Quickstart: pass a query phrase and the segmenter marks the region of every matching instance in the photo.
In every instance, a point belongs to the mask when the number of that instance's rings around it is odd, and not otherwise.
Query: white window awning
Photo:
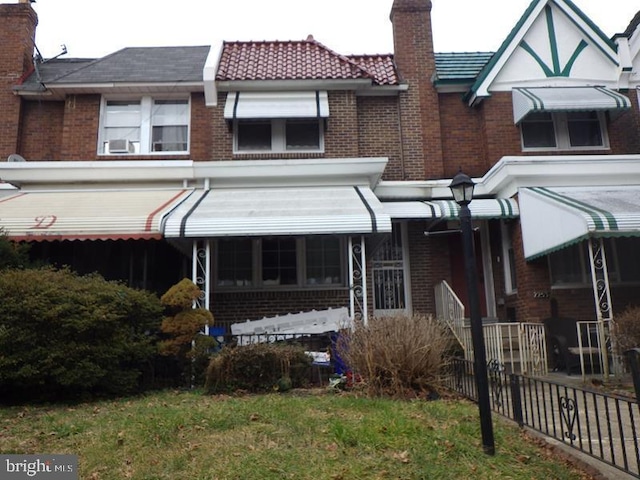
[[[308,91],[306,92],[230,92],[227,96],[224,112],[224,116],[226,120],[239,119],[298,118],[325,118],[329,116],[329,107],[327,91]]]
[[[165,222],[164,233],[167,238],[201,238],[212,237],[331,234],[361,234],[391,232],[391,221],[379,201],[368,186],[335,186],[321,187],[224,188],[207,190],[191,197],[172,212]]]
[[[442,219],[449,220],[458,218],[460,207],[454,200],[433,200],[431,201],[385,202],[383,204],[385,211],[389,214],[392,219]],[[514,218],[518,217],[519,212],[517,202],[512,199],[475,199],[469,205],[472,218],[479,219]]]
[[[177,204],[186,198],[192,190],[170,188],[172,189],[108,190],[81,190],[16,192],[10,195],[0,197],[0,226],[11,239],[18,241],[91,240],[146,239],[162,239],[161,222],[165,215]]]
[[[513,102],[514,123],[518,124],[528,115],[535,112],[599,111],[609,111],[613,113],[618,113],[632,108],[629,98],[609,88],[600,86],[592,87],[550,87],[528,88],[514,88],[512,92]]]
[[[591,237],[640,236],[640,186],[586,187],[544,188],[540,187],[519,189],[520,216],[525,257],[528,261]]]

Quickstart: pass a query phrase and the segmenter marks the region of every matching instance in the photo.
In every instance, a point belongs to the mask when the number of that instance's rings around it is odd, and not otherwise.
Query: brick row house
[[[381,55],[341,55],[312,37],[289,41],[225,42],[219,46],[126,48],[99,59],[41,58],[34,44],[37,17],[29,3],[0,5],[0,35],[5,46],[0,54],[0,158],[0,178],[14,187],[0,190],[0,227],[14,240],[31,242],[33,256],[85,272],[96,271],[160,293],[183,277],[193,278],[203,291],[202,304],[211,310],[220,329],[242,321],[306,311],[346,308],[351,318],[398,313],[437,313],[443,284],[465,305],[467,300],[457,207],[448,186],[460,169],[475,179],[475,196],[470,205],[474,225],[483,318],[501,322],[539,323],[548,318],[566,316],[584,320],[607,319],[637,301],[640,284],[640,114],[640,16],[630,20],[629,29],[609,39],[571,0],[533,0],[497,52],[433,52],[430,0],[389,0],[395,52]]]

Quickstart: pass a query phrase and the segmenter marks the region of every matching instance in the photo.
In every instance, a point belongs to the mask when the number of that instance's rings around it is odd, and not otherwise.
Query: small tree
[[[212,326],[214,318],[211,312],[203,308],[193,308],[193,303],[203,292],[190,280],[185,278],[173,286],[161,297],[160,301],[165,307],[167,314],[162,321],[161,330],[165,337],[159,344],[159,351],[163,355],[176,357],[186,378],[196,374],[201,379],[208,359],[208,350],[216,344],[213,338],[201,335],[205,325]]]

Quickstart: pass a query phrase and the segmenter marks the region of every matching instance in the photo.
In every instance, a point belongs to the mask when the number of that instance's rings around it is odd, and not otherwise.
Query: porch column
[[[349,237],[348,245],[349,253],[349,275],[350,297],[350,316],[353,321],[362,321],[365,325],[368,320],[368,304],[366,278],[366,263],[365,240],[364,236],[358,237]]]
[[[193,308],[203,308],[209,311],[210,303],[211,256],[211,240],[207,239],[197,239],[193,241],[192,264],[192,281],[202,292],[199,298],[194,301]],[[205,325],[205,334],[209,335],[209,325]]]
[[[609,325],[609,330],[605,329],[605,322],[613,320],[608,269],[603,238],[591,238],[588,242],[592,281],[592,285],[596,310],[596,315],[598,331],[598,337],[603,344],[599,346],[601,350],[601,356],[605,379],[609,376],[609,367],[608,352],[613,352],[611,332],[612,324]]]

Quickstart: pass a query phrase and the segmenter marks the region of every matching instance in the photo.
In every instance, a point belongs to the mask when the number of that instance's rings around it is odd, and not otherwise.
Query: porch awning
[[[146,239],[162,239],[161,226],[162,219],[174,206],[187,197],[192,190],[170,188],[166,189],[31,191],[27,192],[19,191],[10,195],[0,197],[0,226],[11,239],[18,241],[91,240]]]
[[[460,207],[454,200],[433,200],[431,201],[387,202],[383,203],[384,209],[391,218],[396,219],[458,219]],[[476,219],[517,218],[519,214],[518,203],[512,199],[475,199],[469,205],[472,217]]]
[[[193,196],[179,206],[168,218],[165,224],[164,233],[166,237],[209,237],[332,234],[357,234],[391,232],[391,219],[368,186],[337,186],[333,187],[303,187],[235,188],[212,189]]]
[[[278,118],[325,118],[329,116],[328,96],[326,91],[305,92],[230,92],[227,97],[224,113],[225,119],[255,119]]]
[[[528,88],[514,88],[512,92],[513,101],[514,123],[518,125],[528,114],[536,112],[588,111],[608,111],[616,113],[632,108],[629,98],[610,88],[599,86],[591,87],[550,87]]]
[[[528,261],[591,237],[640,236],[640,186],[597,186],[595,187],[533,188],[522,188],[519,192],[520,215],[525,257]]]

